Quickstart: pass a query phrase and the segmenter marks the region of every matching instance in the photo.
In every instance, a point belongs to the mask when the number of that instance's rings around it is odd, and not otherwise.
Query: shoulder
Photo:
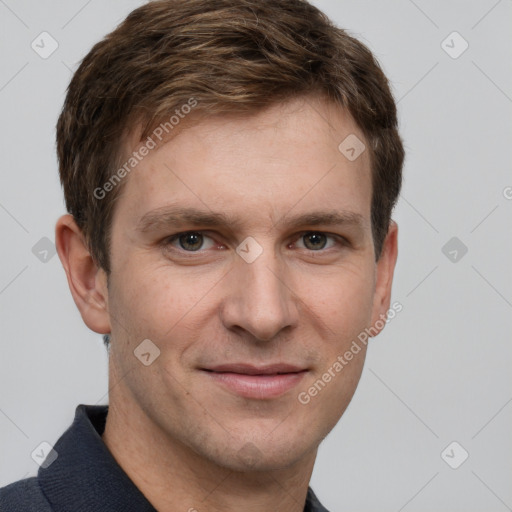
[[[40,488],[36,477],[32,477],[14,482],[0,489],[0,511],[5,512],[51,512],[52,508]]]
[[[303,512],[329,512],[320,502],[311,487],[308,487],[307,497],[306,501],[306,505]]]

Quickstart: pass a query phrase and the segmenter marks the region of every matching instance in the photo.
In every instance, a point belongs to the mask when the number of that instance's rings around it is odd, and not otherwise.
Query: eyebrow
[[[179,228],[186,225],[200,225],[208,227],[228,227],[232,229],[237,229],[241,227],[242,222],[224,213],[218,212],[205,211],[191,207],[171,206],[165,206],[146,213],[137,223],[135,228],[137,232],[144,233],[170,227]],[[351,211],[339,210],[319,210],[292,216],[285,216],[273,225],[281,224],[287,227],[298,227],[307,225],[314,226],[322,225],[329,226],[347,225],[362,229],[366,226],[367,222],[361,214]]]

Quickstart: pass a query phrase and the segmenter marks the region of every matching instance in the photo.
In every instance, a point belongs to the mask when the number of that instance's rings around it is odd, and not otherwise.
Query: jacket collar
[[[156,512],[156,510],[130,479],[111,454],[101,437],[104,432],[108,410],[108,405],[89,405],[79,404],[76,409],[74,421],[59,439],[53,448],[57,455],[56,459],[47,466],[43,465],[39,468],[38,475],[39,485],[55,512],[68,512],[72,510],[92,511],[97,512],[121,510],[125,512]],[[319,502],[311,488],[309,488],[304,512],[328,512]]]

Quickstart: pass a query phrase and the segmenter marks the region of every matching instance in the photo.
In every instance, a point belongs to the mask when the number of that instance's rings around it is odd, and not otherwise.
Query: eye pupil
[[[325,235],[320,233],[309,233],[304,236],[305,241],[312,240],[312,248],[315,249],[321,248],[325,247]],[[306,247],[308,246],[307,242],[306,244],[305,242]]]
[[[201,248],[202,242],[202,235],[199,233],[187,233],[179,236],[180,245],[183,247],[181,248],[195,251]]]

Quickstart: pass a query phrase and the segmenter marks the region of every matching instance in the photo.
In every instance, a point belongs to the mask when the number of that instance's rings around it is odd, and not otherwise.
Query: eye
[[[161,241],[164,248],[178,252],[195,253],[204,252],[200,250],[210,249],[219,245],[212,238],[199,231],[189,231],[172,235]],[[295,245],[300,249],[305,249],[311,252],[319,252],[326,251],[338,245],[347,245],[347,242],[341,236],[320,232],[311,231],[301,233]],[[225,248],[222,245],[218,248]]]
[[[188,252],[198,252],[201,248],[206,249],[211,248],[216,243],[211,238],[200,232],[194,232],[186,232],[173,235],[165,240],[164,241],[164,246],[171,246],[178,249],[182,249]],[[205,248],[205,239],[210,240],[210,244],[207,243]],[[174,244],[177,243],[178,247]]]
[[[334,240],[331,246],[327,248],[328,249],[342,243],[339,236],[331,235],[321,232],[308,232],[302,234],[299,239],[299,241],[303,240],[304,242],[305,249],[317,252],[321,250],[326,249],[328,239]]]

